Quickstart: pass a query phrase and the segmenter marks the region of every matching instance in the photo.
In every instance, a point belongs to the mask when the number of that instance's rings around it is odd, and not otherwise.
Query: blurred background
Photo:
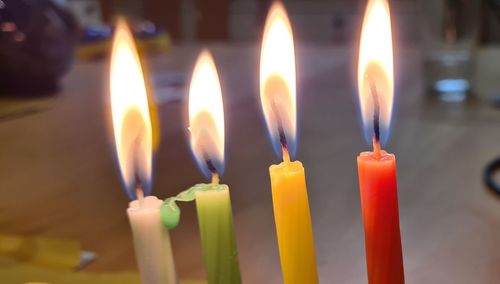
[[[58,77],[68,72],[75,57],[79,61],[102,59],[106,56],[112,31],[112,24],[117,15],[124,15],[133,23],[137,35],[144,47],[144,52],[150,54],[167,53],[173,46],[212,42],[240,45],[248,45],[259,41],[263,24],[270,1],[265,0],[215,1],[210,2],[190,0],[183,1],[137,0],[46,0],[40,1],[3,1],[2,16],[2,55],[9,64],[4,64],[3,88],[10,86],[12,77],[24,71],[21,66],[13,67],[18,60],[28,60],[28,56],[43,55],[27,64],[41,64],[43,60],[50,60],[52,66],[45,65],[44,74],[36,75],[43,67],[32,68],[25,76],[32,75],[40,84],[49,85],[49,76]],[[496,55],[495,45],[500,41],[499,16],[500,4],[495,0],[475,1],[460,0],[428,1],[394,0],[391,4],[395,37],[398,45],[418,47],[422,53],[422,65],[425,69],[426,87],[439,93],[441,99],[448,101],[462,101],[468,92],[490,99],[495,97],[495,64],[489,64],[488,57]],[[355,47],[365,1],[316,1],[286,1],[288,11],[293,22],[295,35],[298,42],[310,45],[345,45]]]
[[[118,15],[127,16],[149,71],[148,79],[158,108],[161,142],[155,163],[154,195],[165,198],[204,180],[192,159],[188,145],[185,117],[187,87],[197,54],[205,46],[212,51],[219,69],[225,105],[227,169],[222,181],[230,185],[242,274],[245,283],[282,283],[268,176],[268,165],[277,162],[265,130],[258,99],[258,63],[263,25],[270,0],[0,0],[0,209],[0,279],[2,283],[22,283],[29,280],[54,281],[63,275],[69,279],[75,274],[118,275],[130,283],[137,281],[130,229],[125,212],[129,201],[121,186],[108,125],[110,113],[106,103],[110,46],[114,21]],[[393,127],[387,149],[397,155],[401,226],[407,283],[500,283],[500,208],[495,165],[490,168],[490,186],[485,185],[485,168],[500,156],[500,0],[390,0],[394,38],[396,99]],[[363,235],[355,159],[358,153],[369,148],[364,141],[359,118],[355,71],[360,28],[366,0],[285,0],[296,40],[299,123],[298,157],[306,166],[319,272],[322,283],[366,283]],[[177,271],[182,279],[204,279],[204,272],[194,207],[187,204],[183,209],[183,223],[171,233]]]

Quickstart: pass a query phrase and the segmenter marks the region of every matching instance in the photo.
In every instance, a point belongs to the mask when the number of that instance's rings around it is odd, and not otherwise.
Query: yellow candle
[[[260,99],[267,126],[274,149],[279,156],[283,155],[283,163],[270,166],[270,172],[274,212],[278,241],[280,257],[284,283],[311,284],[318,283],[312,227],[306,186],[304,169],[300,161],[290,161],[290,155],[294,155],[296,148],[296,89],[295,54],[292,29],[284,5],[276,1],[271,7],[266,21],[260,59]]]
[[[278,165],[273,165],[269,168],[271,180],[273,204],[277,233],[284,283],[318,283],[313,236],[305,178],[304,168],[299,160],[292,162],[288,160],[283,162]]]

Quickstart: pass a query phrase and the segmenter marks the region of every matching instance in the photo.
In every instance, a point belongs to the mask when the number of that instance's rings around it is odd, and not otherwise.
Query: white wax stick
[[[133,235],[136,257],[142,282],[144,284],[175,284],[177,281],[170,240],[168,231],[161,222],[160,215],[160,208],[163,201],[154,196],[147,196],[140,203],[138,199],[130,202],[127,213],[131,226]]]

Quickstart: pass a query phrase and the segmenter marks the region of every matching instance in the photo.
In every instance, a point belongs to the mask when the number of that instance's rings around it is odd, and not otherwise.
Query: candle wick
[[[380,159],[381,155],[380,136],[380,105],[378,97],[377,89],[375,83],[370,79],[368,75],[367,74],[367,78],[369,82],[370,89],[372,96],[374,108],[373,119],[373,128],[374,132],[373,143],[373,150],[374,154],[377,159]]]
[[[219,183],[219,176],[216,172],[212,172],[212,179],[211,181],[212,185],[218,185]]]
[[[276,118],[276,121],[278,130],[279,140],[282,146],[282,147],[286,148],[287,146],[287,141],[283,126],[283,125],[278,107],[277,106],[274,99],[272,99],[271,102],[271,108]]]
[[[141,179],[138,173],[135,173],[135,180],[136,188],[135,193],[136,191],[136,197],[139,203],[140,207],[142,207],[144,202],[144,192],[143,192]]]
[[[287,148],[287,143],[286,136],[282,127],[280,123],[279,128],[279,132],[280,142],[282,146],[282,147]]]
[[[374,156],[378,159],[382,158],[381,157],[381,149],[380,142],[374,138],[373,139],[373,148]]]
[[[206,164],[209,170],[212,174],[212,184],[215,185],[219,183],[219,175],[216,168],[213,163],[211,159],[207,158],[206,159]]]
[[[208,170],[213,174],[217,174],[217,170],[215,166],[210,158],[206,158],[205,160]]]
[[[140,186],[139,184],[136,189],[136,195],[137,199],[139,202],[139,206],[142,207],[143,207],[144,201],[144,193],[141,187]]]
[[[282,145],[283,157],[283,161],[286,163],[290,163],[290,156],[287,148],[286,145]]]
[[[374,82],[368,78],[371,92],[374,106],[373,121],[374,138],[378,143],[380,140],[380,106],[377,91],[376,86]]]

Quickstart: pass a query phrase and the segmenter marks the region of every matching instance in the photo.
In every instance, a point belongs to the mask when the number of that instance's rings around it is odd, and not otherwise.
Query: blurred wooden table
[[[398,159],[400,213],[407,283],[500,283],[500,200],[482,187],[481,176],[484,165],[500,153],[500,111],[479,104],[447,106],[426,102],[423,93],[418,49],[402,49],[397,60],[397,96],[395,121],[390,141],[386,148],[395,153]],[[86,271],[112,271],[136,269],[130,232],[125,213],[128,201],[121,187],[108,136],[107,121],[110,113],[104,104],[106,64],[102,63],[78,64],[64,80],[62,93],[43,104],[44,108],[21,116],[8,116],[0,121],[0,233],[53,236],[80,240],[85,248],[97,252],[98,258]],[[366,283],[363,234],[356,168],[356,155],[367,148],[361,135],[354,79],[354,57],[349,49],[335,46],[298,46],[298,97],[300,130],[298,157],[306,167],[320,277],[323,283]],[[270,146],[261,116],[258,99],[258,49],[254,46],[219,46],[212,46],[220,70],[225,101],[227,132],[227,170],[222,180],[231,186],[242,273],[245,283],[281,283],[281,278],[267,167],[277,161]],[[181,101],[160,105],[162,141],[155,168],[154,194],[166,197],[204,180],[191,159],[186,138],[184,106]],[[171,233],[177,267],[181,277],[202,278],[204,274],[193,204],[183,207],[182,224]],[[151,59],[153,73],[169,71],[190,72],[199,48],[192,46],[175,47],[171,56]]]

